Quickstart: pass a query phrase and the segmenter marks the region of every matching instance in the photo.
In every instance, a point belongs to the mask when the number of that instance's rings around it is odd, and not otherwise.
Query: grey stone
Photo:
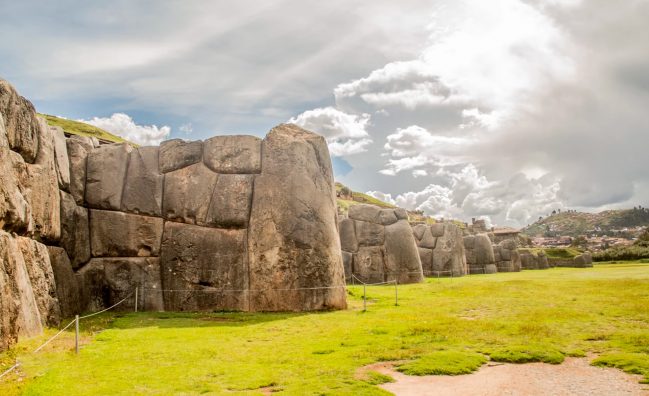
[[[433,223],[429,228],[431,233],[433,237],[440,237],[444,235],[445,225],[444,223]]]
[[[433,250],[425,248],[419,247],[418,246],[418,250],[422,267],[423,274],[426,276],[436,276],[436,274],[433,274]]]
[[[191,292],[164,292],[164,298],[166,310],[246,310],[248,306],[248,295],[251,299],[257,292],[248,292],[248,257],[246,253],[246,230],[232,230],[217,229],[167,222],[165,228],[161,256],[161,273],[164,290],[191,290]],[[256,285],[261,289],[267,289],[267,285]],[[274,276],[281,275],[278,271]]]
[[[61,318],[58,298],[56,292],[56,286],[51,264],[46,246],[32,239],[25,237],[17,237],[16,240],[21,251],[25,264],[40,316],[43,326],[55,326],[59,324]]]
[[[399,284],[415,283],[423,281],[422,263],[421,263],[416,243],[409,224],[406,220],[400,220],[397,222],[385,227],[385,261],[387,280],[391,280],[396,279]]]
[[[433,236],[431,232],[430,227],[426,227],[426,228],[422,237],[418,244],[421,248],[422,247],[430,249],[435,249],[437,240]]]
[[[90,208],[101,209],[121,210],[121,200],[128,161],[129,154],[132,149],[130,145],[123,143],[121,144],[113,144],[103,145],[89,153],[87,159],[87,170],[85,192],[85,200]]]
[[[122,211],[155,216],[162,216],[162,201],[164,176],[159,172],[158,161],[158,147],[140,147],[130,152],[127,172],[123,192],[121,206]]]
[[[396,208],[395,207],[394,212],[398,220],[409,220],[408,213],[405,209],[401,208]]]
[[[88,212],[86,208],[77,205],[72,195],[62,191],[60,192],[61,202],[61,237],[60,244],[66,251],[71,260],[72,267],[76,269],[80,267],[90,259],[91,252],[90,247],[90,234]]]
[[[91,140],[87,137],[74,135],[66,140],[66,144],[68,153],[68,157],[70,165],[70,187],[69,191],[72,195],[79,206],[84,204],[86,178],[87,156],[94,149]]]
[[[332,167],[325,139],[291,124],[284,124],[272,129],[263,141],[262,158],[262,172],[255,180],[255,190],[248,234],[250,265],[250,288],[265,290],[251,296],[251,310],[297,310],[346,309],[346,297],[344,275],[337,224],[336,199]]]
[[[339,229],[341,245],[341,249],[345,252],[349,252],[353,253],[357,252],[359,246],[356,236],[354,220],[348,219],[342,219],[339,223]]]
[[[254,175],[236,174],[222,174],[218,176],[216,183],[209,205],[208,211],[206,217],[205,224],[221,228],[247,228],[249,220],[253,191]]]
[[[206,225],[206,220],[209,207],[209,203],[213,196],[218,175],[211,171],[201,163],[198,163],[166,174],[164,182],[163,215],[167,220],[192,224]]]
[[[36,159],[39,148],[39,143],[40,125],[33,105],[27,100],[18,94],[12,86],[7,81],[0,79],[0,112],[4,120],[5,131],[8,143],[11,149],[19,153],[27,163],[34,163]]]
[[[159,218],[109,211],[90,209],[90,229],[92,257],[138,257],[159,256],[163,228],[163,220]]]
[[[159,162],[160,172],[166,173],[180,169],[196,163],[200,162],[202,158],[203,145],[203,141],[193,141],[189,142],[178,139],[172,139],[161,142],[159,150]]]
[[[444,224],[442,236],[438,237],[436,243],[433,253],[433,270],[439,272],[441,276],[462,276],[468,273],[467,263],[463,241],[463,234],[460,228],[453,224]]]
[[[348,282],[351,280],[353,272],[353,254],[345,251],[342,251],[342,258],[346,281]]]
[[[390,225],[396,223],[398,219],[396,215],[392,209],[382,209],[379,214],[379,218],[380,224],[385,225]]]
[[[359,221],[355,221],[355,226],[356,236],[359,246],[376,246],[383,245],[385,240],[385,227],[379,224],[369,222],[365,221]]]
[[[22,192],[20,184],[20,178],[16,176],[22,170],[26,170],[26,166],[22,157],[18,154],[12,151],[7,147],[0,147],[0,225],[2,229],[23,233],[27,233],[32,225],[31,207],[26,196],[29,191]],[[21,178],[26,180],[26,175]]]
[[[215,172],[223,174],[240,174],[261,173],[261,145],[262,141],[258,137],[245,135],[239,135],[237,136],[216,136],[209,139],[204,142],[203,153],[203,160],[206,166]]]
[[[78,279],[75,275],[70,261],[66,252],[63,248],[51,246],[46,246],[48,251],[56,286],[56,293],[60,308],[61,318],[69,318],[76,314],[80,314],[80,307],[81,297]]]
[[[70,182],[70,166],[67,151],[66,139],[63,130],[59,127],[50,127],[50,130],[53,136],[54,149],[59,188],[69,192]]]
[[[490,238],[485,234],[479,234],[475,236],[475,242],[474,246],[475,256],[475,264],[483,265],[496,263],[495,261],[493,249]]]
[[[418,224],[413,227],[413,233],[414,235],[417,240],[421,240],[423,237],[425,232],[428,227],[426,225],[422,224]]]
[[[125,302],[113,309],[119,311],[133,311],[135,303],[134,292],[138,286],[138,306],[140,310],[157,311],[164,310],[162,294],[159,290],[163,287],[160,280],[160,259],[152,257],[128,258],[94,258],[78,272],[79,280],[82,290],[82,310],[87,311],[97,311],[112,306],[123,299],[127,298]],[[134,295],[130,298],[126,297]]]
[[[377,224],[381,224],[380,215],[382,210],[378,207],[373,205],[363,204],[357,204],[349,207],[348,215],[350,219],[374,223]]]
[[[386,278],[384,258],[384,248],[381,246],[373,246],[369,247],[359,247],[358,253],[354,254],[353,265],[353,274],[364,283],[373,283],[384,282]]]
[[[467,235],[469,236],[464,236],[463,240],[464,246],[467,249],[471,250],[474,248],[475,242],[475,237],[472,235]]]

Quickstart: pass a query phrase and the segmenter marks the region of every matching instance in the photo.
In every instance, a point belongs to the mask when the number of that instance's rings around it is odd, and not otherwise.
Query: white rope
[[[123,299],[115,304],[105,309],[88,315],[82,316],[79,317],[80,320],[83,319],[87,318],[100,314],[109,310],[119,305],[125,301],[132,296],[133,292],[131,292],[128,296]]]
[[[11,372],[19,366],[20,364],[17,360],[16,363],[8,369],[1,374],[0,375],[0,379]]]
[[[210,292],[215,293],[238,292],[255,292],[278,291],[287,291],[310,290],[331,289],[346,288],[346,285],[340,285],[338,286],[310,287],[298,288],[286,288],[264,289],[165,289],[149,288],[145,288],[139,289],[146,291],[171,292]]]
[[[396,280],[386,281],[387,282],[371,283],[365,283],[354,274],[351,276],[363,285],[368,286],[384,285],[387,284],[392,284],[396,283]]]
[[[34,349],[33,353],[37,353],[38,352],[44,347],[61,334],[73,324],[75,323],[75,320],[72,320],[69,324],[59,331],[59,332],[49,339],[35,350]]]

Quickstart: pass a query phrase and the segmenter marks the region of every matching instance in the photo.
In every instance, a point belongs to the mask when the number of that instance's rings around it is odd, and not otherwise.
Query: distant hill
[[[570,236],[575,237],[581,235],[591,234],[598,235],[612,235],[624,229],[630,229],[638,227],[649,226],[649,208],[638,207],[633,209],[613,210],[604,211],[599,213],[589,213],[569,211],[560,212],[541,219],[534,223],[522,229],[521,232],[531,236]]]
[[[76,135],[95,137],[101,141],[119,143],[125,142],[134,145],[132,142],[127,141],[127,140],[102,129],[82,122],[71,120],[50,115],[42,114],[38,114],[46,119],[48,125],[61,127],[66,133]]]

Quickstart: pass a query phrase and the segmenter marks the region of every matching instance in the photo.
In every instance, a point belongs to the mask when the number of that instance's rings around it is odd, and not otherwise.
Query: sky
[[[9,81],[42,112],[88,122],[148,146],[169,138],[202,139],[221,134],[250,134],[262,137],[275,125],[290,121],[325,136],[329,145],[337,181],[408,209],[417,209],[436,217],[461,219],[484,218],[490,225],[522,227],[555,210],[597,211],[649,204],[649,0],[606,1],[602,0],[441,0],[397,2],[381,0],[281,1],[250,2],[232,1],[71,1],[41,2],[0,0],[0,77]]]

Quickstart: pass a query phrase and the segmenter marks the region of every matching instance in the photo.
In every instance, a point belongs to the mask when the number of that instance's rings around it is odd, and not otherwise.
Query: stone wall
[[[520,249],[519,252],[521,260],[522,269],[546,269],[550,268],[547,256],[541,251],[537,253],[530,251],[526,249]]]
[[[19,96],[6,81],[0,79],[0,305],[0,350],[10,346],[18,337],[39,334],[44,326],[57,324],[61,317],[108,307],[140,287],[139,306],[154,310],[239,310],[254,311],[342,309],[346,307],[344,273],[339,242],[332,168],[326,142],[322,137],[289,124],[272,129],[263,140],[253,136],[218,136],[204,141],[188,142],[176,139],[163,142],[159,147],[135,147],[125,144],[99,145],[95,139],[78,136],[66,137],[61,129],[48,127],[27,100]],[[129,309],[134,302],[133,298],[120,308]]]
[[[518,272],[522,269],[520,256],[518,252],[518,244],[516,239],[506,239],[493,246],[495,260],[498,272]]]
[[[463,239],[463,231],[457,225],[450,223],[443,223],[441,222],[430,225],[418,224],[412,228],[418,248],[423,270],[425,276],[437,277],[442,276],[462,276],[468,274],[468,270]]]
[[[586,252],[571,259],[548,258],[548,262],[551,267],[564,267],[585,268],[589,268],[593,266],[592,256],[590,252]]]
[[[422,265],[408,219],[407,212],[402,209],[382,209],[372,205],[359,204],[350,206],[347,219],[341,220],[339,224],[340,238],[346,277],[349,282],[352,274],[365,283],[375,283],[396,280],[399,284],[410,283],[415,283],[423,281]]]
[[[496,260],[491,240],[485,232],[477,235],[468,235],[463,238],[466,255],[466,259],[470,274],[489,274],[497,272]]]

